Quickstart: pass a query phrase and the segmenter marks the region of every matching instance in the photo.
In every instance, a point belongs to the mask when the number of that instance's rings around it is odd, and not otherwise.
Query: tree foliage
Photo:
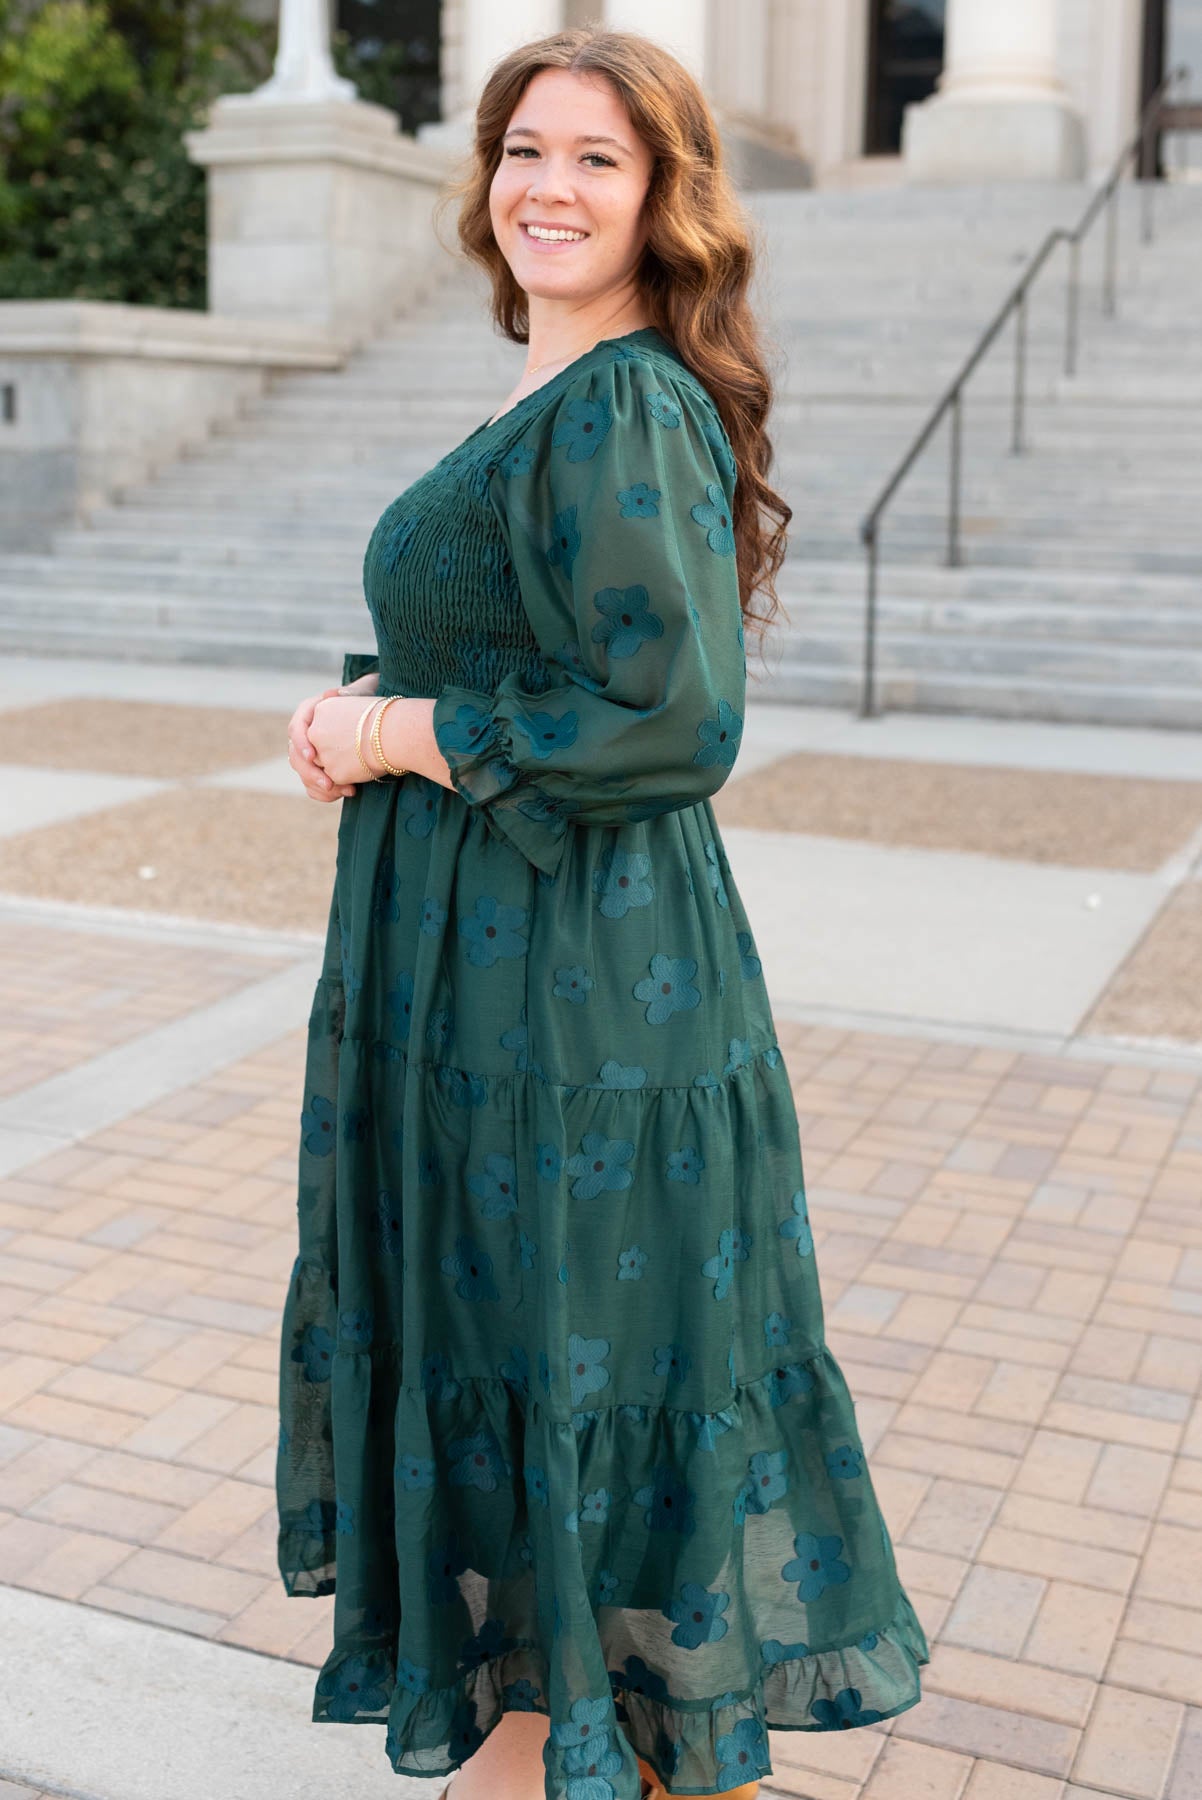
[[[183,131],[202,123],[207,106],[218,94],[253,87],[270,72],[275,27],[248,20],[232,0],[0,0],[0,298],[85,298],[165,306],[205,306],[206,229],[204,172],[187,160]]]

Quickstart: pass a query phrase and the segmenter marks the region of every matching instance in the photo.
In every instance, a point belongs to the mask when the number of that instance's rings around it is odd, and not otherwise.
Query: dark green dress
[[[825,1345],[795,1110],[760,964],[709,801],[736,761],[747,677],[731,521],[735,463],[714,403],[658,330],[603,341],[495,421],[481,425],[387,508],[370,536],[363,576],[378,645],[380,692],[427,696],[455,789],[416,774],[363,786],[343,804],[325,960],[310,1018],[299,1148],[299,1248],[284,1309],[280,1363],[279,1570],[290,1595],[335,1594],[334,1643],[315,1684],[314,1720],[385,1722],[387,1756],[398,1773],[442,1778],[469,1757],[508,1709],[547,1714],[546,1800],[638,1800],[637,1751],[673,1792],[714,1794],[771,1772],[766,1727],[829,1731],[885,1718],[916,1703],[927,1642],[898,1577],[842,1373]],[[344,681],[377,660],[348,655]]]

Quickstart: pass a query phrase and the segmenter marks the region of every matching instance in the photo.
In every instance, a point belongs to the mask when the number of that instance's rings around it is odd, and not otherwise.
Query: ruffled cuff
[[[548,795],[514,762],[512,728],[485,696],[457,686],[444,687],[434,701],[433,722],[435,740],[446,761],[454,789],[472,808],[479,808],[489,828],[549,878],[555,876],[564,851],[573,804]]]

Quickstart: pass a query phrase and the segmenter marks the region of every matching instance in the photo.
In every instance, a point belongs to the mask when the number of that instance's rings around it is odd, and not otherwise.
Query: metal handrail
[[[1028,292],[1055,248],[1062,242],[1069,244],[1069,253],[1064,374],[1076,374],[1079,328],[1080,245],[1104,205],[1108,209],[1103,269],[1103,312],[1114,316],[1117,275],[1117,190],[1127,163],[1140,151],[1145,171],[1155,166],[1151,151],[1166,94],[1178,82],[1188,79],[1189,70],[1181,64],[1169,72],[1147,100],[1141,112],[1137,131],[1119,154],[1106,181],[1097,190],[1074,228],[1058,227],[1049,232],[928,417],[861,524],[860,535],[868,555],[863,682],[859,717],[873,717],[880,517],[944,417],[950,411],[950,468],[946,567],[961,566],[960,524],[963,388],[1013,312],[1015,316],[1015,377],[1012,410],[1011,452],[1024,451]],[[1153,241],[1152,193],[1156,182],[1150,174],[1143,180],[1141,241]]]

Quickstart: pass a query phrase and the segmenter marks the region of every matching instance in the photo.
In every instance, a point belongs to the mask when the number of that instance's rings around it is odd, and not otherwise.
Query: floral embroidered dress
[[[888,1717],[916,1703],[928,1645],[898,1576],[844,1379],[826,1344],[794,1105],[755,947],[709,801],[737,759],[747,674],[730,515],[737,470],[715,405],[663,335],[650,327],[602,342],[456,447],[386,509],[368,542],[363,576],[379,657],[347,656],[344,681],[379,663],[380,692],[429,696],[453,790],[415,773],[362,786],[342,807],[325,959],[310,1017],[299,1143],[299,1247],[281,1319],[278,1567],[289,1595],[334,1594],[334,1644],[316,1680],[313,1720],[382,1722],[397,1773],[445,1778],[513,1708],[547,1714],[546,1800],[638,1800],[638,1753],[673,1792],[715,1794],[771,1772],[767,1729],[837,1730]]]

